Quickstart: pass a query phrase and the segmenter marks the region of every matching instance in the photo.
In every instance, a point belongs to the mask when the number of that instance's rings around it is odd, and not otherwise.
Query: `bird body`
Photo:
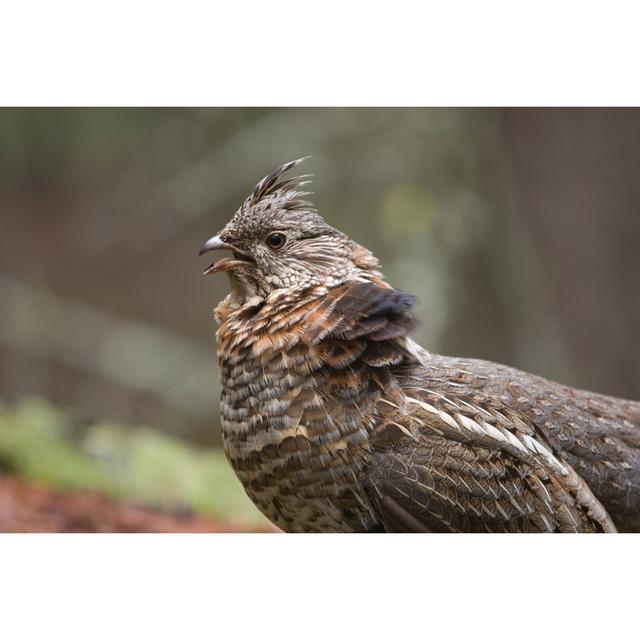
[[[495,363],[433,355],[412,341],[414,298],[386,284],[373,254],[326,224],[298,192],[300,179],[281,179],[296,162],[285,164],[260,182],[228,225],[202,249],[228,248],[235,256],[213,264],[204,273],[224,271],[230,276],[231,292],[216,309],[223,443],[228,458],[251,499],[267,517],[286,532],[454,532],[609,532],[621,529],[640,530],[640,404],[577,390]]]

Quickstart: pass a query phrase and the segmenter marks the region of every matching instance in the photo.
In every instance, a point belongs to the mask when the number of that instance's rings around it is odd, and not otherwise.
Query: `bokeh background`
[[[259,179],[284,161],[311,154],[301,171],[314,173],[313,200],[325,218],[376,253],[391,284],[419,296],[419,341],[431,351],[500,361],[574,386],[636,399],[640,397],[640,110],[630,109],[413,109],[214,108],[208,109],[0,109],[0,530],[262,530],[270,527],[247,499],[221,454],[213,308],[227,292],[226,278],[200,275],[209,260],[197,257],[197,249],[226,222]]]

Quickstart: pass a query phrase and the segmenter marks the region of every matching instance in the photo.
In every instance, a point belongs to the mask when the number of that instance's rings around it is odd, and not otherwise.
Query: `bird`
[[[249,497],[264,515],[285,532],[450,533],[616,532],[640,530],[640,403],[579,390],[494,362],[434,354],[411,338],[418,322],[414,315],[415,297],[388,284],[373,253],[327,223],[306,198],[310,176],[287,174],[306,157],[285,163],[260,181],[225,226],[202,246],[199,254],[226,249],[232,254],[209,265],[203,274],[227,273],[231,290],[214,311],[221,392],[220,403],[223,444],[226,456]]]

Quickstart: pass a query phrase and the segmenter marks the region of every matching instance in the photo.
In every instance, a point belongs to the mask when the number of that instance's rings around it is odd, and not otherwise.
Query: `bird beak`
[[[198,255],[200,256],[207,252],[219,249],[230,248],[226,243],[222,241],[219,235],[215,235],[204,243],[204,244],[200,249]]]
[[[234,258],[224,258],[210,265],[204,270],[203,274],[206,275],[223,271],[228,271],[240,266],[254,262],[252,258],[244,254],[234,246],[222,240],[218,234],[205,242],[199,251],[199,256],[210,251],[221,249],[231,250],[234,254]]]

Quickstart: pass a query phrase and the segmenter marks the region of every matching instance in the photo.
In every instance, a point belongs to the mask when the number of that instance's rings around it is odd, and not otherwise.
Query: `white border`
[[[640,569],[637,535],[570,535],[558,536],[492,535],[223,535],[32,535],[0,536],[2,627],[5,638],[266,638],[476,638],[551,638],[628,637],[637,632],[637,579]]]
[[[389,1],[303,3],[296,0],[213,2],[186,0],[178,3],[129,0],[102,2],[24,0],[3,5],[0,28],[0,55],[3,62],[0,103],[7,105],[205,105],[226,106],[305,105],[331,106],[382,105],[639,105],[640,85],[637,81],[638,39],[638,3],[612,0],[606,3],[584,0],[517,2],[503,0]]]

